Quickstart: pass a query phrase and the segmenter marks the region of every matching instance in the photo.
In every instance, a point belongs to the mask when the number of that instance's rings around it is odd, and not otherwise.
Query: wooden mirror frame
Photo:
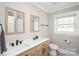
[[[10,35],[15,34],[21,34],[25,32],[25,16],[24,12],[19,11],[15,9],[7,7],[5,7],[5,31],[6,35],[8,35],[12,34]],[[23,13],[23,32],[14,32],[8,33],[8,10],[12,10],[18,12]],[[16,26],[15,24],[14,26]],[[15,28],[14,27],[14,29],[15,29]]]
[[[36,15],[31,15],[30,18],[30,32],[39,32],[39,17],[35,16]],[[34,31],[32,28],[32,17],[37,18],[38,18],[38,31]]]

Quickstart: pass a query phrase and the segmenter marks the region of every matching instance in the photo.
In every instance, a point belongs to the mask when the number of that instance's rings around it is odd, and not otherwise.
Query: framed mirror
[[[24,27],[24,12],[19,11],[11,8],[6,8],[5,11],[5,28],[6,34],[13,34],[24,33],[25,32]]]
[[[32,15],[31,16],[31,23],[30,21],[31,25],[30,24],[31,29],[30,27],[31,32],[39,32],[39,17]]]

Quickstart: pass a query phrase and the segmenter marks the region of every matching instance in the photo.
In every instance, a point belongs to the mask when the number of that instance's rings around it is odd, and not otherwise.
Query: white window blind
[[[69,16],[65,17],[55,18],[55,32],[75,32],[74,26],[75,20],[75,16],[73,15],[74,16]]]

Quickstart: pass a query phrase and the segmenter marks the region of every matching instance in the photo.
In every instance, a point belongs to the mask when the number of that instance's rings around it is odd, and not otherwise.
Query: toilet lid
[[[58,49],[58,45],[54,44],[49,44],[50,49]]]

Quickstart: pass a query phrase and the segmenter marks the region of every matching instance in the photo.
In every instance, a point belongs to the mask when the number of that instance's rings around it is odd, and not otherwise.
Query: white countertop
[[[34,47],[35,46],[36,46],[50,39],[48,38],[42,38],[35,40],[31,39],[27,39],[23,41],[23,44],[13,47],[9,46],[7,48],[9,49],[7,51],[0,55],[3,56],[15,56],[21,53]]]

